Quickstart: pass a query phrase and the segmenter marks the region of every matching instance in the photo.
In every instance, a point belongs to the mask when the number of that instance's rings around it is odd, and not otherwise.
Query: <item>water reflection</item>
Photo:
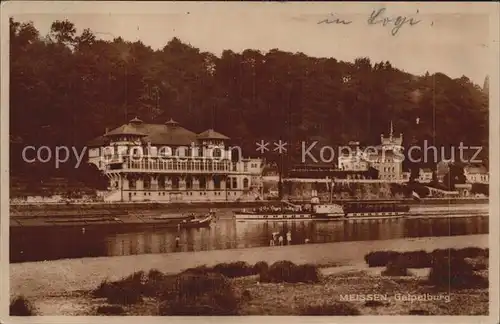
[[[313,243],[349,241],[396,239],[406,237],[444,236],[488,233],[488,217],[472,217],[468,218],[435,219],[403,219],[359,220],[323,222],[303,221],[266,222],[252,221],[241,222],[230,219],[222,219],[209,228],[189,229],[154,229],[137,232],[118,233],[111,230],[91,229],[82,232],[80,228],[72,229],[68,228],[62,229],[46,228],[33,230],[18,228],[12,230],[10,238],[11,262],[16,262],[100,256],[113,256],[156,253],[166,253],[182,251],[200,251],[220,249],[248,248],[269,245],[272,233],[277,232],[286,239],[286,233],[291,232],[292,244],[304,244],[306,239]],[[180,247],[176,247],[175,240],[178,235],[180,239]]]

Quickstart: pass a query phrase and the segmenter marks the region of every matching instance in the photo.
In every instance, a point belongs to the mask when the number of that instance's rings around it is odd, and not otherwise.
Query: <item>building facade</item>
[[[339,152],[338,163],[338,169],[346,171],[367,171],[369,167],[369,163],[367,162],[363,153],[359,148],[359,142],[349,142],[348,146],[349,150],[346,152]]]
[[[432,182],[433,178],[433,171],[429,168],[421,168],[420,167],[419,172],[418,182],[423,183],[428,183]]]
[[[89,143],[89,157],[88,162],[93,164],[109,178],[109,187],[104,196],[104,201],[126,201],[182,202],[254,200],[260,198],[262,190],[262,175],[263,163],[261,159],[241,158],[241,149],[228,147],[228,137],[211,129],[198,134],[187,129],[172,120],[162,124],[148,124],[135,117],[130,122],[110,131]]]
[[[464,168],[464,175],[466,179],[466,182],[471,184],[475,183],[484,184],[488,184],[489,182],[489,174],[487,169],[483,166],[467,166],[465,167]]]

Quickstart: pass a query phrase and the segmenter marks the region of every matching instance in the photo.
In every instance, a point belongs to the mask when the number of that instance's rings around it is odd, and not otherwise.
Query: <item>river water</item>
[[[476,216],[456,218],[406,218],[371,220],[332,221],[328,222],[314,221],[287,221],[283,222],[237,221],[231,218],[232,210],[218,210],[220,217],[211,227],[192,229],[156,229],[122,232],[112,229],[87,229],[83,232],[81,228],[59,228],[47,227],[32,229],[17,229],[10,234],[10,262],[20,262],[104,256],[115,256],[156,253],[172,253],[184,251],[201,251],[219,249],[250,248],[270,245],[272,233],[278,233],[286,239],[286,233],[291,232],[292,244],[305,244],[306,239],[311,243],[396,239],[401,238],[482,234],[488,233],[488,216]],[[179,246],[176,246],[176,237],[179,237]]]

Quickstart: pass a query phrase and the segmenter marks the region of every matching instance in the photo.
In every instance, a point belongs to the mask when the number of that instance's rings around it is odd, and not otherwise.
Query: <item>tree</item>
[[[98,38],[89,28],[79,32],[73,23],[67,20],[53,22],[49,35],[40,35],[32,23],[10,20],[10,135],[22,138],[25,145],[67,145],[82,149],[89,140],[103,134],[105,129],[117,127],[136,116],[148,122],[163,123],[172,117],[188,129],[200,132],[212,127],[232,138],[232,145],[240,146],[245,156],[261,156],[255,149],[255,142],[262,140],[272,143],[281,139],[288,143],[284,169],[301,160],[302,144],[308,145],[318,140],[317,150],[326,145],[335,147],[356,139],[368,145],[380,143],[380,133],[387,134],[391,119],[396,133],[404,133],[405,140],[415,138],[415,144],[422,147],[424,140],[433,141],[438,146],[483,145],[480,158],[487,164],[489,138],[488,95],[466,77],[454,79],[440,73],[417,76],[399,70],[389,62],[372,62],[367,58],[359,58],[352,62],[343,62],[333,58],[320,58],[274,49],[264,53],[250,48],[238,53],[227,49],[219,56],[205,52],[174,37],[163,48],[155,50],[139,41],[129,42],[118,36],[109,42]],[[30,164],[44,177],[75,177],[74,163],[67,163],[57,170],[47,164]],[[12,165],[24,165],[20,153],[12,151]],[[423,165],[416,163],[412,172],[414,178]],[[264,154],[267,158],[281,161],[278,155]],[[18,174],[25,174],[21,167],[11,169]],[[464,128],[476,131],[463,132]]]
[[[67,45],[72,45],[75,41],[75,37],[76,29],[73,23],[67,20],[62,21],[56,20],[58,21],[53,22],[51,26],[50,34],[50,38],[55,41],[62,44]]]

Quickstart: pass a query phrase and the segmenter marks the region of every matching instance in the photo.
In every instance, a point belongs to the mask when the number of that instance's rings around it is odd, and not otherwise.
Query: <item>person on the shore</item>
[[[305,240],[305,244],[309,243],[310,241],[307,237]]]
[[[282,235],[280,235],[278,241],[279,241],[279,245],[282,246],[283,246],[283,243],[284,239]]]
[[[180,238],[178,235],[175,240],[176,241],[175,244],[176,249],[178,249],[180,246]]]
[[[277,240],[279,232],[273,232],[272,235],[273,245],[274,247],[277,243]]]
[[[291,245],[292,239],[291,233],[289,230],[286,235],[287,239],[287,244],[290,245]]]
[[[272,238],[271,237],[269,244],[270,242],[270,246],[275,246],[275,238],[273,235]]]

